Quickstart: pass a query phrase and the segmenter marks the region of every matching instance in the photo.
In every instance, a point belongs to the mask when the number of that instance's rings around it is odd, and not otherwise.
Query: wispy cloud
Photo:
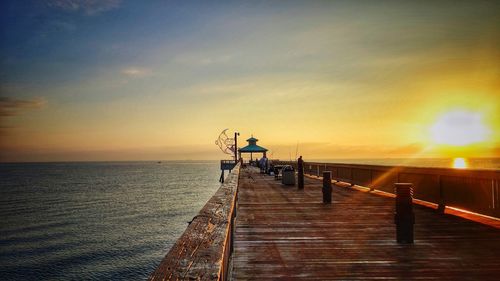
[[[114,9],[119,7],[121,3],[121,0],[48,0],[48,6],[51,7],[56,8],[67,11],[82,12],[88,15],[93,15],[110,10]]]
[[[47,104],[46,100],[42,98],[24,99],[20,99],[8,97],[0,97],[0,117],[7,117],[14,116],[18,115],[27,110],[32,109],[37,109],[41,108]]]
[[[121,74],[122,74],[128,77],[135,78],[144,77],[152,74],[152,70],[148,68],[138,67],[128,67],[121,70]]]

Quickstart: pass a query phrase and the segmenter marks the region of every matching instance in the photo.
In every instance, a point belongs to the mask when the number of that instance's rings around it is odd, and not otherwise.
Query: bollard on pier
[[[323,203],[330,204],[332,203],[332,193],[331,176],[331,172],[329,171],[324,171],[323,174],[323,186],[322,190],[323,194]]]
[[[297,161],[298,177],[297,181],[298,185],[298,189],[304,189],[304,168],[303,163],[302,156],[300,156]]]
[[[396,234],[398,243],[403,243],[410,244],[414,243],[414,226],[415,218],[413,210],[413,187],[411,183],[395,183],[395,192],[396,196],[395,205],[395,214]]]

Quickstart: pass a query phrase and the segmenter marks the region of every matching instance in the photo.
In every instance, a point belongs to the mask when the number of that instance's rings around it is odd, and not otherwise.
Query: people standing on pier
[[[265,156],[264,156],[259,160],[258,164],[260,169],[260,172],[265,174],[267,173],[268,161],[267,157]]]

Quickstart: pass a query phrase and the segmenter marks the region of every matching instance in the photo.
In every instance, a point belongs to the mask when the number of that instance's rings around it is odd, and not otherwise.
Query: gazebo
[[[239,157],[240,160],[241,158],[241,154],[244,153],[250,153],[251,161],[253,161],[253,153],[263,153],[263,157],[266,157],[266,152],[269,150],[265,148],[260,146],[259,146],[256,144],[258,140],[252,136],[251,138],[247,139],[248,145],[242,148],[238,149]]]

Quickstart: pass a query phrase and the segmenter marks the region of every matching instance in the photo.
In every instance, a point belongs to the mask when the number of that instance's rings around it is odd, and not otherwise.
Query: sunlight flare
[[[432,139],[435,144],[443,145],[462,146],[483,142],[487,140],[490,133],[489,129],[483,122],[483,117],[481,113],[462,110],[457,110],[453,111],[450,111],[440,116],[431,128]]]
[[[464,169],[468,167],[467,162],[465,158],[454,158],[453,161],[453,168],[460,169]]]

